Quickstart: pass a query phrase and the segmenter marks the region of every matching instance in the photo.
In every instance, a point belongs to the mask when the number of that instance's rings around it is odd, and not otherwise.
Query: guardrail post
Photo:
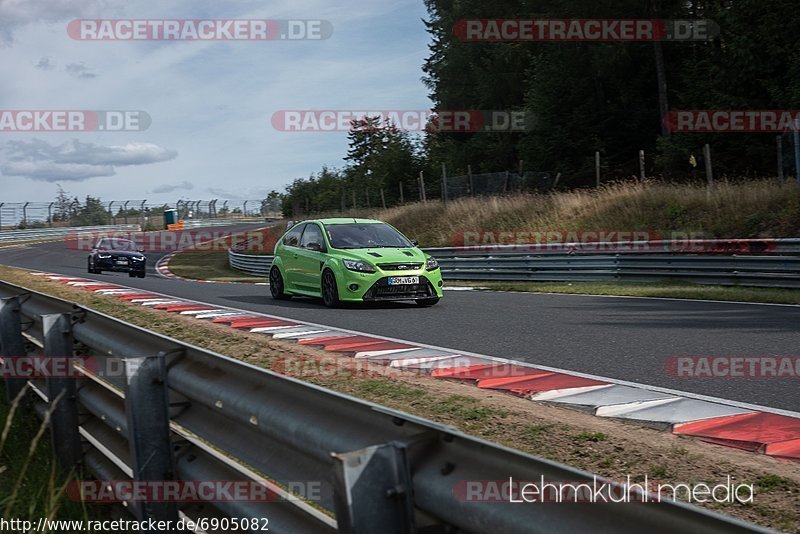
[[[21,357],[26,355],[25,345],[21,330],[21,315],[19,297],[9,297],[0,299],[0,355],[5,359]],[[9,402],[13,401],[24,387],[26,379],[6,376],[4,380],[7,398]]]
[[[128,428],[130,454],[134,481],[169,481],[175,479],[175,466],[170,433],[169,405],[167,386],[167,371],[165,361],[166,354],[162,352],[155,356],[129,358],[125,359],[126,390],[125,406]],[[146,502],[139,503],[139,520],[170,521],[178,521],[178,510],[176,502]]]
[[[335,469],[335,502],[337,526],[340,533],[357,534],[379,532],[412,533],[416,532],[413,495],[413,486],[406,446],[396,441],[351,452],[332,455],[337,462]]]
[[[71,314],[48,314],[43,316],[44,357],[51,362],[48,367],[54,370],[68,369],[61,377],[54,373],[46,379],[47,392],[52,412],[50,423],[54,453],[60,465],[67,470],[75,467],[81,460],[82,454],[76,393],[76,382],[71,370],[73,351]],[[60,363],[52,364],[53,359]],[[65,359],[67,365],[62,365]]]

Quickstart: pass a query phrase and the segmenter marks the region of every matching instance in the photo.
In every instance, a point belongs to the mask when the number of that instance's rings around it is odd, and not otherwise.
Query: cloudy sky
[[[0,0],[0,62],[5,71],[0,89],[0,110],[144,110],[152,122],[147,130],[134,132],[0,132],[0,202],[51,201],[60,185],[73,196],[94,195],[106,200],[145,199],[154,202],[219,198],[235,200],[260,197],[326,165],[340,166],[346,149],[346,133],[290,133],[274,130],[269,118],[278,110],[329,109],[428,109],[431,105],[420,77],[429,39],[421,19],[427,17],[421,0],[269,0],[173,0],[169,2],[98,0]],[[74,40],[67,33],[67,24],[74,19],[320,19],[330,21],[335,31],[327,41],[141,41],[135,42]]]

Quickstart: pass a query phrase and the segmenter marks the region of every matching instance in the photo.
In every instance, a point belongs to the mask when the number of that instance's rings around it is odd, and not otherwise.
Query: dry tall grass
[[[762,180],[743,182],[723,182],[710,189],[702,185],[671,184],[653,181],[638,183],[616,183],[594,190],[481,198],[468,198],[452,201],[445,208],[441,202],[417,203],[372,213],[375,217],[387,221],[411,237],[417,238],[423,246],[449,246],[453,244],[453,236],[463,231],[482,230],[560,231],[567,230],[649,230],[668,237],[673,232],[701,233],[710,238],[792,237],[800,235],[800,189],[793,184],[781,184],[775,181]]]

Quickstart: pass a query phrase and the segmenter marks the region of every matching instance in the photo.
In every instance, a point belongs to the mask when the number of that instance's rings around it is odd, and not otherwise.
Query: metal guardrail
[[[259,217],[243,217],[241,218],[213,219],[187,219],[183,220],[183,225],[184,229],[223,226],[230,226],[240,224],[254,223],[271,222],[278,219]]]
[[[730,533],[760,531],[757,527],[685,504],[668,502],[533,504],[466,500],[459,489],[469,483],[516,481],[593,481],[590,474],[468,436],[449,427],[350,397],[169,338],[65,301],[0,281],[0,354],[5,359],[25,354],[26,339],[47,357],[73,357],[76,344],[96,365],[77,365],[78,377],[64,376],[30,380],[5,378],[10,396],[30,385],[38,395],[37,414],[51,412],[50,427],[58,461],[67,470],[82,461],[102,481],[247,481],[268,485],[281,497],[270,502],[230,500],[178,506],[175,502],[129,502],[129,508],[141,520],[176,520],[181,513],[190,517],[268,518],[270,532],[416,532],[423,529],[433,532],[681,532]],[[297,481],[318,481],[321,489],[312,501],[291,491]]]
[[[251,275],[267,277],[273,260],[273,256],[253,255],[239,253],[229,249],[228,254],[229,264],[232,268]]]
[[[0,243],[5,242],[32,241],[42,239],[53,239],[69,235],[97,232],[132,231],[141,231],[141,226],[137,224],[129,224],[125,225],[116,225],[73,227],[51,228],[20,230],[10,230],[0,231]]]
[[[774,240],[730,240],[696,241],[686,245],[668,241],[617,243],[581,244],[500,246],[423,249],[438,260],[445,280],[480,281],[614,281],[651,282],[678,280],[700,284],[790,288],[800,288],[800,238]],[[272,256],[247,255],[229,249],[229,263],[232,268],[257,276],[267,276],[272,262]]]

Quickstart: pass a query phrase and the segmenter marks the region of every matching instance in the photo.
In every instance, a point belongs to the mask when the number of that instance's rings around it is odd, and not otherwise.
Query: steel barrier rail
[[[0,242],[32,241],[42,239],[58,238],[63,236],[87,233],[100,232],[129,231],[141,231],[141,226],[137,224],[129,224],[125,225],[116,225],[73,227],[34,229],[24,230],[8,230],[0,231]]]
[[[642,249],[634,252],[632,243],[624,244],[631,249],[625,252],[591,251],[570,252],[549,250],[545,247],[509,246],[470,248],[432,248],[423,250],[438,259],[445,280],[490,281],[627,281],[650,282],[677,280],[701,284],[754,286],[759,287],[800,288],[800,239],[775,240],[773,254],[733,254],[704,252],[692,254],[670,252],[662,247],[663,243],[640,243]],[[244,254],[232,249],[228,251],[230,267],[257,276],[268,276],[273,257]],[[737,240],[737,246],[746,241],[761,248],[762,240]],[[790,255],[794,247],[798,247],[797,255]],[[708,244],[701,247],[709,250]]]
[[[225,226],[230,226],[239,224],[260,223],[267,223],[275,221],[279,219],[259,217],[211,219],[187,219],[183,220],[183,227],[186,229],[190,229],[206,227]]]
[[[349,533],[438,531],[463,532],[667,532],[684,531],[713,533],[768,532],[758,527],[686,504],[672,502],[615,504],[611,502],[546,504],[479,501],[466,500],[467,483],[518,481],[592,483],[591,474],[462,434],[453,428],[347,396],[169,338],[65,301],[0,281],[0,354],[5,358],[21,355],[21,318],[26,320],[24,335],[41,348],[44,355],[72,357],[75,342],[94,365],[76,365],[81,378],[52,377],[30,381],[40,399],[37,412],[55,409],[49,399],[67,399],[58,403],[59,417],[51,418],[51,432],[64,468],[72,468],[79,459],[101,480],[126,481],[180,480],[187,481],[247,481],[269,484],[281,498],[272,502],[208,501],[202,511],[191,505],[145,501],[128,503],[139,519],[174,520],[179,515],[248,518],[267,517],[272,532],[324,532],[336,530]],[[297,493],[297,481],[316,482],[321,489],[310,501]],[[9,394],[21,385],[7,378]]]

